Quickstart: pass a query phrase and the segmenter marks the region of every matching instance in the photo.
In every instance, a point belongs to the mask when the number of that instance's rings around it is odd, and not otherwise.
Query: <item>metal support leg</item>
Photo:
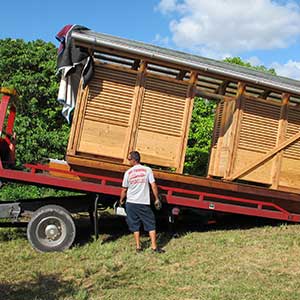
[[[94,210],[93,214],[94,220],[94,229],[95,239],[97,240],[99,236],[98,225],[98,219],[99,221],[98,214],[98,208],[99,194],[97,194],[95,198],[94,205]]]

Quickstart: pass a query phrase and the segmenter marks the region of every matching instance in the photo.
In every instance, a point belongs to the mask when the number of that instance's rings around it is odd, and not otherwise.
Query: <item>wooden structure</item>
[[[216,116],[209,169],[208,175],[223,178],[230,181],[239,179],[244,181],[253,182],[276,189],[289,191],[300,192],[300,115],[299,99],[292,97],[287,93],[278,93],[277,98],[265,99],[262,96],[254,97],[248,94],[245,89],[246,85],[239,82],[236,97],[224,97],[218,104]]]
[[[224,179],[228,181],[241,180],[276,189],[299,192],[298,188],[300,181],[300,81],[279,77],[238,66],[141,43],[92,32],[80,32],[71,34],[77,46],[86,48],[94,55],[96,67],[95,77],[86,89],[79,92],[66,159],[74,168],[111,169],[111,164],[125,163],[129,150],[136,149],[142,153],[143,162],[159,166],[173,168],[177,173],[182,173],[194,95],[217,102],[215,124],[208,170],[208,176]]]
[[[144,163],[162,167],[171,168],[180,174],[183,169],[187,141],[195,91],[196,72],[191,71],[188,78],[184,77],[185,71],[170,64],[166,67],[162,62],[155,62],[150,59],[146,60],[139,56],[131,56],[126,53],[118,51],[109,54],[102,47],[94,49],[95,65],[95,71],[93,79],[85,89],[80,89],[77,100],[68,147],[67,156],[76,156],[118,163],[128,163],[127,157],[130,151],[135,150],[140,152]]]

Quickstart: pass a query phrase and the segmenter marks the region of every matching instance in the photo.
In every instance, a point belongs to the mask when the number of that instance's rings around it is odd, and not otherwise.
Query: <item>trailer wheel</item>
[[[62,207],[55,205],[47,205],[38,209],[33,215],[28,225],[27,230],[27,237],[33,248],[40,252],[62,251],[67,249],[71,246],[74,241],[76,233],[76,228],[73,219],[68,211]]]

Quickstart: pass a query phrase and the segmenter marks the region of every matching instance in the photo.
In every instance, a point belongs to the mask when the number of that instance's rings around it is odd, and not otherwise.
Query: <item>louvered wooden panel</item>
[[[144,162],[162,166],[179,168],[181,154],[184,147],[184,131],[187,125],[186,117],[189,109],[190,101],[187,101],[187,91],[188,85],[165,80],[152,76],[148,76],[145,81],[145,88],[143,96],[140,118],[138,126],[136,148],[141,152]]]
[[[288,124],[287,128],[286,139],[288,139],[295,135],[295,134],[299,133],[300,129],[300,111],[291,107],[289,107],[288,118]],[[300,140],[296,141],[285,149],[284,152],[284,157],[294,158],[292,159],[300,160]]]
[[[136,73],[127,71],[114,69],[100,66],[96,66],[94,76],[92,80],[89,84],[89,91],[87,96],[82,125],[80,140],[77,150],[81,153],[103,157],[107,157],[123,161],[124,153],[128,135],[129,121],[131,113],[136,81]]]
[[[245,103],[242,121],[239,144],[239,148],[243,149],[247,149],[258,152],[265,153],[269,151],[276,146],[277,133],[278,129],[278,122],[280,114],[280,106],[260,101],[256,101],[245,99]]]
[[[213,137],[212,143],[212,147],[215,148],[217,147],[219,138],[220,137],[221,127],[222,120],[224,109],[224,101],[223,101],[218,104],[217,112],[218,114],[215,119],[215,125]]]
[[[139,125],[139,129],[148,130],[154,132],[176,136],[182,136],[182,131],[183,121],[186,104],[186,99],[187,85],[181,85],[171,82],[151,77],[146,79],[145,87],[145,91],[143,100],[140,120]]]
[[[98,66],[95,71],[95,74],[93,79],[89,85],[89,93],[85,113],[85,119],[98,122],[127,126],[129,120],[135,85],[136,79],[136,74],[129,73],[125,71],[109,69]]]

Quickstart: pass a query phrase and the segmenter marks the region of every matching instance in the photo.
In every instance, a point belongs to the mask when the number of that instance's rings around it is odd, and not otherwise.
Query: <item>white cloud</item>
[[[248,58],[247,57],[246,62],[247,62],[254,66],[258,66],[263,64],[260,59],[256,56],[253,56]]]
[[[168,46],[169,44],[169,37],[166,36],[166,37],[161,36],[160,34],[156,34],[153,42],[156,44],[159,44],[164,46]]]
[[[289,1],[284,4],[270,0],[254,0],[250,1],[232,0],[161,0],[157,8],[162,13],[171,13],[172,19],[170,23],[170,29],[172,33],[172,38],[177,47],[188,49],[203,55],[206,53],[215,53],[215,56],[224,56],[225,52],[235,55],[244,51],[248,51],[262,49],[268,49],[285,48],[297,40],[300,36],[300,4],[298,3]]]
[[[281,64],[277,62],[272,63],[271,67],[275,69],[276,73],[281,76],[292,78],[298,80],[300,80],[300,61],[296,61],[290,60],[285,64]]]
[[[166,13],[173,12],[177,9],[177,5],[178,5],[176,0],[161,0],[159,4],[157,5],[156,9],[165,14]]]

